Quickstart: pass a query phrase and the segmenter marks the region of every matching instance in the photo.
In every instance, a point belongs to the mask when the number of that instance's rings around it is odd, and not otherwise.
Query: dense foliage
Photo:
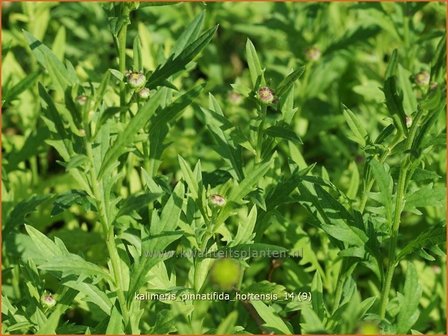
[[[64,3],[2,3],[2,333],[97,334],[330,333],[446,333],[446,179],[446,3],[386,3]],[[213,294],[226,293],[230,298],[200,299]],[[185,293],[204,295],[186,299]],[[164,294],[156,299],[149,294]]]

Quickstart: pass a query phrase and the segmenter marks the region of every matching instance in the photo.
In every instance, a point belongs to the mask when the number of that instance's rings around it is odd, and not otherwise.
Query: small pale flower
[[[52,294],[46,293],[41,296],[41,303],[44,307],[49,308],[51,308],[55,306],[56,305],[56,301]]]
[[[314,62],[319,60],[321,56],[321,51],[318,47],[314,46],[309,48],[308,48],[305,55],[307,60],[310,61]]]
[[[221,207],[225,205],[226,203],[226,201],[224,197],[218,194],[214,194],[210,196],[210,199],[211,203],[217,206]]]
[[[138,91],[138,94],[140,98],[144,99],[148,99],[150,96],[150,90],[147,88],[142,88],[142,89]]]
[[[139,88],[143,86],[146,82],[146,78],[144,74],[140,72],[132,72],[126,74],[128,84],[133,88]]]
[[[430,81],[430,75],[428,71],[422,71],[415,75],[415,83],[420,86],[428,86]]]
[[[270,104],[274,102],[275,98],[273,90],[268,87],[261,87],[258,91],[258,98],[262,103],[266,104]]]
[[[86,104],[87,100],[88,99],[86,95],[78,95],[80,96],[76,97],[76,101],[79,105],[84,106]]]

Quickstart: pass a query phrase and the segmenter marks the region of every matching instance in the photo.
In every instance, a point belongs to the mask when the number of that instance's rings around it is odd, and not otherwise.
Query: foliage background
[[[296,302],[267,303],[255,309],[263,321],[255,320],[253,309],[241,303],[195,302],[186,304],[142,303],[137,331],[143,333],[285,332],[312,333],[324,330],[335,333],[355,333],[370,320],[376,326],[379,300],[368,300],[381,294],[381,276],[373,270],[368,258],[349,249],[351,245],[328,234],[313,215],[314,204],[303,197],[304,191],[295,189],[271,207],[269,194],[291,184],[289,167],[312,168],[311,176],[333,184],[322,184],[339,204],[350,211],[362,202],[365,167],[376,149],[354,143],[341,103],[353,110],[371,139],[375,139],[386,126],[392,124],[383,91],[386,70],[394,49],[398,49],[400,84],[407,89],[403,108],[409,116],[415,104],[424,100],[426,89],[415,83],[415,76],[422,71],[429,71],[437,58],[437,45],[445,34],[446,3],[184,3],[162,6],[143,4],[132,13],[128,32],[128,69],[132,63],[132,42],[137,33],[141,41],[144,71],[152,71],[167,58],[187,25],[205,10],[204,28],[220,25],[211,42],[187,68],[171,80],[181,93],[204,81],[205,89],[169,126],[165,149],[153,177],[164,193],[162,200],[152,202],[153,207],[129,213],[116,224],[120,233],[132,233],[138,240],[141,227],[149,228],[153,213],[163,208],[178,181],[186,178],[178,159],[179,153],[192,168],[200,159],[203,179],[212,181],[210,191],[224,193],[231,187],[231,167],[215,144],[213,133],[208,127],[209,92],[217,99],[227,120],[222,127],[240,150],[245,173],[252,171],[254,156],[245,136],[256,126],[258,103],[249,95],[251,84],[245,43],[249,37],[256,48],[268,86],[275,88],[293,70],[305,65],[305,71],[294,87],[294,106],[298,108],[290,127],[291,132],[274,136],[276,164],[267,176],[256,183],[259,187],[226,223],[228,230],[216,237],[218,245],[230,244],[242,223],[247,221],[254,203],[258,210],[254,241],[303,252],[303,258],[289,258],[276,268],[268,259],[247,261],[241,288],[272,291],[284,287],[288,292],[311,291],[314,299],[310,310]],[[117,68],[117,55],[104,3],[32,3],[2,3],[2,216],[2,305],[3,333],[38,333],[52,316],[57,319],[54,331],[58,333],[102,333],[114,330],[109,321],[119,315],[99,309],[82,289],[77,290],[56,315],[43,307],[39,299],[45,290],[64,296],[67,285],[60,272],[35,267],[39,247],[33,244],[23,224],[34,227],[52,239],[59,238],[70,252],[104,268],[109,257],[94,207],[83,194],[73,193],[81,187],[61,162],[62,158],[49,143],[51,130],[44,121],[38,82],[51,89],[54,84],[32,54],[22,30],[26,30],[51,49],[58,59],[70,61],[85,92],[96,91],[109,68]],[[422,294],[417,303],[420,313],[405,332],[446,333],[445,199],[446,183],[446,115],[440,112],[431,133],[420,170],[408,192],[415,202],[402,215],[398,247],[417,242],[405,259],[414,264]],[[176,287],[192,287],[190,269],[198,266],[190,259],[184,263],[171,258],[152,269],[146,289],[171,290]],[[403,260],[395,271],[387,321],[380,324],[383,331],[396,332],[406,292],[405,281],[407,262]],[[371,222],[377,233],[375,247],[382,258],[386,256],[387,229],[380,223],[385,214],[380,190],[376,184],[361,215]],[[130,164],[118,193],[123,199],[146,189],[137,154],[127,157]],[[192,248],[191,237],[186,234],[185,225],[200,225],[189,222],[185,204],[179,226],[185,236],[170,246],[177,248]],[[118,84],[111,81],[103,100],[107,106],[119,106]],[[387,160],[391,175],[396,183],[400,163],[404,154],[398,151]],[[267,120],[271,125],[281,118],[281,111],[268,107]],[[112,298],[113,294],[106,282],[86,280]],[[351,272],[341,268],[341,252],[346,250],[346,259],[357,267]],[[307,58],[307,50],[315,46],[323,53],[316,62]],[[438,84],[444,101],[445,75]],[[426,232],[432,233],[430,239],[417,240]],[[342,287],[341,300],[336,300],[339,283]],[[338,205],[328,211],[339,216]],[[444,58],[441,73],[447,72]]]

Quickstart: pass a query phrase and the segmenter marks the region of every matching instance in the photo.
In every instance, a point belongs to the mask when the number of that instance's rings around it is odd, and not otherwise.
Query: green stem
[[[115,284],[117,297],[121,308],[124,321],[126,326],[129,320],[129,313],[122,287],[123,281],[120,269],[120,259],[115,241],[113,226],[109,223],[104,194],[100,191],[100,187],[103,188],[102,180],[98,182],[95,173],[92,147],[91,142],[87,141],[85,142],[87,155],[91,163],[90,172],[90,184],[96,204],[100,223],[105,237],[108,251],[112,266],[112,270]]]
[[[390,241],[388,257],[388,262],[386,275],[382,290],[382,295],[380,303],[380,315],[381,319],[385,319],[386,308],[388,301],[388,295],[390,291],[391,284],[396,264],[395,259],[395,253],[396,251],[398,234],[402,210],[406,187],[406,180],[408,165],[406,161],[404,161],[401,166],[400,170],[398,183],[396,196],[395,209],[395,213],[392,226],[392,235]]]
[[[397,265],[396,256],[396,251],[401,215],[403,208],[408,178],[408,173],[410,165],[410,154],[408,154],[402,161],[400,168],[395,203],[395,212],[392,225],[392,231],[389,246],[387,266],[386,275],[383,283],[382,294],[380,302],[380,318],[383,319],[385,318],[388,299],[394,272]],[[413,142],[416,135],[417,128],[420,121],[424,114],[423,110],[418,110],[414,121],[406,140],[405,148],[405,152],[409,152],[412,147]]]
[[[120,30],[118,34],[118,47],[119,67],[119,71],[124,75],[126,71],[126,49],[127,27],[129,23],[125,22]],[[125,82],[121,80],[120,85],[120,106],[122,107],[126,105],[126,89]],[[123,11],[123,16],[129,17],[130,12],[126,5]],[[121,121],[124,121],[125,114],[123,112],[121,115]]]

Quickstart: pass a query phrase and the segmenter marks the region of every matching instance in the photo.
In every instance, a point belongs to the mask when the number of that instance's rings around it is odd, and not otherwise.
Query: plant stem
[[[406,161],[401,164],[398,183],[397,189],[395,207],[395,213],[392,226],[392,235],[390,241],[388,257],[388,263],[386,275],[382,290],[382,295],[380,303],[380,318],[383,319],[385,318],[386,308],[388,301],[388,297],[395,268],[395,251],[397,246],[397,242],[399,227],[405,193],[406,185],[406,180],[408,165]]]
[[[408,178],[408,173],[410,165],[410,154],[407,154],[405,158],[403,158],[400,168],[395,203],[395,212],[392,225],[392,231],[389,246],[386,276],[383,283],[382,294],[380,302],[380,317],[383,321],[385,317],[388,300],[388,296],[390,291],[394,271],[397,264],[396,259],[396,251],[401,215],[403,208]],[[405,153],[410,151],[415,137],[418,124],[424,113],[423,110],[418,110],[414,121],[406,140]]]
[[[127,28],[128,24],[126,19],[118,34],[118,47],[119,67],[119,71],[124,75],[126,71],[126,48]],[[126,89],[125,82],[121,80],[120,85],[120,107],[126,106]],[[128,7],[124,5],[123,13],[122,15],[128,19],[130,12]],[[121,121],[124,121],[125,113],[121,113]]]
[[[105,237],[108,251],[112,266],[112,270],[115,283],[117,297],[121,308],[124,321],[126,326],[129,320],[129,315],[125,297],[122,288],[123,281],[120,269],[120,259],[115,241],[113,226],[109,223],[105,199],[104,198],[104,194],[99,189],[104,187],[102,181],[97,181],[95,173],[92,147],[91,142],[87,141],[85,142],[87,155],[91,163],[90,172],[90,183],[97,209],[100,223]]]

